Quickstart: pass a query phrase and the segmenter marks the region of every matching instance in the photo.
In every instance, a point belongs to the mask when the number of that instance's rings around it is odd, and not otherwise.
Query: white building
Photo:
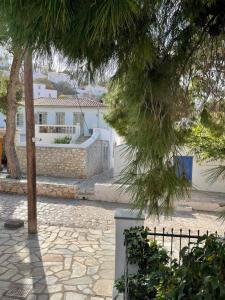
[[[66,82],[73,88],[77,88],[77,82],[75,80],[71,80],[70,76],[68,74],[57,72],[48,72],[48,80],[54,83],[65,82]]]
[[[109,144],[109,163],[110,167],[113,167],[114,161],[113,162],[114,153],[115,137],[114,130],[108,125],[104,119],[104,115],[107,111],[107,107],[102,103],[98,101],[93,97],[80,97],[78,98],[65,98],[61,99],[55,98],[44,98],[34,99],[35,125],[35,135],[38,143],[53,144],[56,138],[61,138],[67,136],[72,137],[71,144],[76,144],[77,139],[80,138],[85,140],[91,137],[97,130],[100,134],[100,140],[107,141]],[[22,103],[18,110],[16,121],[19,132],[19,143],[24,143],[26,138],[25,133],[26,130],[25,125],[25,110],[24,103]]]
[[[37,71],[33,71],[33,79],[46,79],[49,77],[47,75],[42,73],[43,72]]]
[[[90,96],[92,95],[96,97],[100,97],[107,93],[107,89],[105,87],[96,85],[88,85],[86,86],[77,88],[77,93],[80,95],[90,95]]]
[[[33,95],[34,99],[39,98],[57,98],[57,90],[47,89],[45,84],[38,83],[34,83],[33,86]]]
[[[200,191],[217,192],[225,193],[225,181],[221,178],[212,183],[208,180],[208,176],[207,171],[217,166],[221,165],[225,165],[225,161],[205,162],[200,163],[195,156],[186,149],[181,155],[176,157],[178,160],[178,165],[185,173],[191,184],[193,189],[200,190]],[[115,149],[114,160],[114,177],[119,178],[123,171],[128,165],[132,159],[129,152],[127,148],[127,144],[124,142],[117,142]]]
[[[53,98],[44,98],[34,99],[35,121],[36,125],[47,125],[70,126],[75,126],[79,123],[80,131],[80,135],[89,136],[91,135],[94,128],[111,129],[105,121],[104,119],[104,115],[108,107],[93,98],[81,97],[78,98],[65,98],[61,99]],[[22,136],[25,132],[25,116],[24,103],[18,108],[17,119],[17,126],[20,130]]]

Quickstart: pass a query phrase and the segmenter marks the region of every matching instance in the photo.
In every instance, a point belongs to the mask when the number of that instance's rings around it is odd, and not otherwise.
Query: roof
[[[40,98],[34,99],[34,106],[53,106],[72,107],[106,107],[106,105],[100,102],[93,97],[89,97],[83,96],[82,97],[70,98]],[[24,102],[21,104],[24,105]]]

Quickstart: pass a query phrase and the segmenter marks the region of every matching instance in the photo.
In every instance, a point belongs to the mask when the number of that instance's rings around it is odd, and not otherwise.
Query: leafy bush
[[[181,252],[182,264],[180,267],[174,268],[173,276],[169,280],[167,288],[164,292],[164,298],[158,298],[161,299],[177,299],[190,300],[188,299],[197,300],[212,300],[216,299],[223,300],[225,299],[225,245],[223,241],[212,235],[198,239],[200,240],[198,242],[189,252],[188,247],[184,247]]]
[[[55,144],[69,144],[71,140],[71,137],[67,136],[60,138],[56,138],[54,141]]]
[[[216,299],[221,300],[225,300],[225,245],[224,241],[212,235],[200,238],[191,248],[185,247],[181,250],[181,266],[179,266],[176,259],[172,262],[171,266],[168,265],[169,259],[167,252],[154,241],[148,239],[149,228],[135,227],[124,232],[127,245],[128,261],[131,264],[135,264],[139,267],[137,273],[128,276],[129,292],[129,300],[147,300],[151,299],[162,300],[174,300],[178,299],[187,300],[212,300]],[[114,283],[119,292],[125,292],[125,280],[123,276]]]
[[[156,242],[148,239],[149,228],[135,227],[124,232],[127,245],[128,259],[129,264],[137,264],[138,268],[137,274],[133,274],[128,277],[130,296],[129,300],[140,300],[155,299],[157,291],[157,288],[163,278],[165,278],[170,275],[170,269],[167,265],[169,260],[166,250],[162,249]],[[124,275],[114,283],[119,292],[124,292],[125,286]]]

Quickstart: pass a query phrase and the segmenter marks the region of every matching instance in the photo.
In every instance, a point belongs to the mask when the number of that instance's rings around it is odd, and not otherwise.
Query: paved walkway
[[[9,218],[20,218],[27,221],[27,205],[25,196],[0,193],[0,299],[15,300],[20,298],[4,296],[6,292],[15,289],[17,294],[21,289],[25,296],[26,288],[29,293],[27,297],[21,299],[43,300],[47,299],[60,300],[107,300],[111,299],[114,276],[115,235],[114,228],[114,212],[117,207],[125,207],[124,205],[87,201],[44,198],[38,198],[38,221],[39,225],[38,236],[27,236],[27,227],[14,231],[6,230],[3,226],[3,221]]]
[[[93,201],[81,200],[59,199],[43,197],[38,199],[37,209],[38,213],[38,220],[39,224],[46,225],[44,224],[50,225],[85,228],[109,230],[114,226],[114,212],[116,208],[123,208],[128,206],[122,204],[110,203]],[[27,220],[27,207],[26,196],[20,195],[0,193],[0,219],[5,220],[11,217]]]
[[[105,231],[99,230],[40,225],[38,235],[32,236],[27,236],[27,228],[25,228],[14,231],[3,229],[3,223],[0,223],[0,238],[1,242],[0,251],[0,299],[21,299],[15,297],[21,293],[26,297],[22,299],[33,300],[45,300],[49,299],[54,300],[90,300],[111,299],[114,270],[114,232],[109,230]]]
[[[27,236],[27,227],[14,231],[6,230],[3,226],[3,221],[11,217],[24,219],[26,222],[27,212],[26,196],[22,196],[0,193],[0,300],[15,300],[20,298],[13,297],[13,290],[18,297],[20,292],[24,294],[28,293],[28,297],[19,299],[35,300],[110,300],[111,296],[114,274],[115,234],[114,215],[114,209],[128,207],[125,205],[82,200],[66,200],[43,198],[38,198],[38,216],[39,230],[37,236]],[[213,232],[217,230],[224,231],[225,225],[217,220],[217,215],[200,213],[195,212],[177,212],[172,219],[160,218],[160,222],[151,218],[146,220],[145,224],[152,228],[156,225],[159,229],[165,226],[167,231],[173,227],[175,231],[181,229],[186,230],[190,229],[194,231],[198,229],[204,231],[208,229]]]

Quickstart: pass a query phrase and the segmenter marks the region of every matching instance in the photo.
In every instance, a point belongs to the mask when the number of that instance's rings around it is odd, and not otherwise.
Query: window
[[[78,112],[74,112],[73,115],[73,125],[75,125],[79,124],[80,126],[80,135],[84,135],[84,113]]]
[[[51,97],[51,94],[49,92],[49,97]]]
[[[16,118],[16,123],[17,127],[23,127],[24,122],[23,117],[23,113],[17,113]]]
[[[40,92],[38,92],[38,96],[40,96]]]
[[[46,125],[47,123],[47,112],[37,112],[39,113],[35,113],[35,124],[39,124],[42,125],[42,124]]]
[[[39,84],[38,89],[41,89],[41,86]]]
[[[84,114],[79,112],[75,112],[74,114],[73,112],[73,124],[76,125],[77,123],[82,124],[84,119]]]
[[[65,113],[63,112],[56,112],[56,125],[65,125]]]

